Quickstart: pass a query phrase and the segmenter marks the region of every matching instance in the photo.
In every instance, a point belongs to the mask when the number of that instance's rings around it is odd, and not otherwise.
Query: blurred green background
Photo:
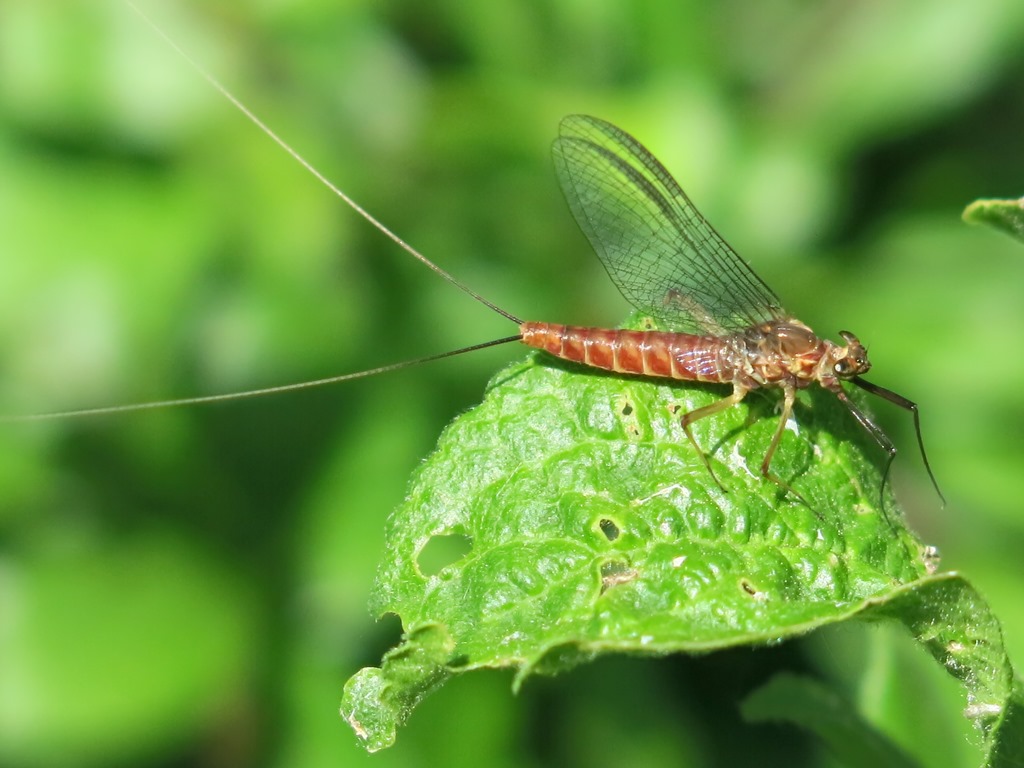
[[[280,0],[240,7],[226,2],[146,4],[157,23],[321,170],[401,236],[501,306],[530,319],[615,325],[628,312],[569,216],[547,157],[561,115],[595,113],[633,132],[666,164],[712,222],[800,317],[830,338],[848,327],[871,347],[874,380],[920,402],[931,461],[950,502],[941,509],[917,455],[909,416],[880,404],[880,419],[903,450],[893,475],[914,527],[987,596],[1002,619],[1012,659],[1024,664],[1024,514],[1024,354],[1024,246],[960,222],[961,208],[977,197],[1024,195],[1024,5],[1017,0],[795,3],[576,0],[407,3]],[[827,677],[866,715],[930,766],[973,764],[959,687],[895,630],[842,628],[774,649],[659,661],[612,659],[510,695],[510,673],[471,674],[425,702],[390,752],[367,758],[336,713],[344,680],[398,640],[398,620],[373,621],[365,609],[389,511],[402,499],[406,478],[451,418],[478,400],[490,374],[523,352],[506,347],[327,389],[225,404],[83,419],[0,425],[0,764],[13,766],[458,765],[832,765],[813,742],[794,728],[742,725],[735,704],[773,668],[803,669]],[[246,389],[359,370],[510,334],[514,328],[425,270],[346,208],[228,104],[123,3],[3,0],[0,16],[0,414],[23,414]]]

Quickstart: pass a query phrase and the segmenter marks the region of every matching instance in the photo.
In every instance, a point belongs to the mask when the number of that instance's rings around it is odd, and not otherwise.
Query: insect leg
[[[896,447],[880,427],[876,424],[851,401],[841,386],[837,385],[832,391],[861,425],[887,454],[887,458],[879,491],[879,507],[892,529],[896,530],[886,510],[885,503],[885,490],[891,468],[897,452]],[[868,391],[875,391],[867,387],[863,387]],[[916,420],[916,410],[914,412]]]
[[[913,417],[915,429],[923,462],[936,492],[943,504],[947,502],[939,487],[927,457],[925,450],[921,430],[918,404],[892,391],[866,381],[858,377],[852,379],[853,383],[868,392],[878,396],[906,410],[910,411]],[[896,452],[895,448],[884,433],[852,404],[843,393],[840,398],[861,424],[874,436],[876,440],[889,454],[889,458],[883,479],[883,487]]]
[[[689,426],[699,420],[724,410],[741,402],[749,390],[734,382],[734,389],[732,394],[725,398],[709,405],[684,414],[680,419],[680,423],[690,441],[718,486],[724,491],[726,490],[715,474],[707,456],[701,449],[694,437]]]
[[[888,517],[885,507],[885,489],[889,478],[892,465],[897,453],[896,447],[880,427],[876,424],[851,401],[841,387],[837,387],[836,395],[857,420],[887,454],[887,458],[879,491],[879,504],[882,511]],[[916,404],[905,401],[912,405],[916,423]],[[936,484],[936,490],[943,502],[945,501]],[[878,394],[875,390],[868,387],[863,387],[868,391]],[[881,390],[890,394],[888,390]],[[933,484],[935,481],[933,475],[932,477]],[[927,468],[927,457],[925,463]],[[902,404],[893,400],[897,404]],[[923,452],[923,442],[921,446]]]
[[[770,471],[771,461],[777,449],[794,405],[796,396],[796,389],[792,384],[783,386],[784,394],[783,407],[779,422],[760,467],[762,476],[776,484],[784,491],[792,495],[807,507],[811,508],[809,503],[798,492],[776,475]]]

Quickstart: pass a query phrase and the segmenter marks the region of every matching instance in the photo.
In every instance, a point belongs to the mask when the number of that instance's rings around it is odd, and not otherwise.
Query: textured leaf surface
[[[963,218],[970,223],[977,224],[985,224],[1012,236],[1020,241],[1024,241],[1024,198],[1016,200],[977,200],[964,210]]]
[[[809,501],[804,505],[761,478],[758,468],[777,422],[775,392],[760,396],[696,425],[695,433],[727,491],[717,487],[679,426],[678,414],[713,402],[724,394],[721,387],[668,386],[638,379],[598,374],[531,358],[498,374],[481,405],[457,419],[445,431],[434,454],[416,472],[406,501],[392,516],[371,607],[375,614],[398,613],[407,632],[398,659],[423,659],[418,673],[389,654],[381,669],[362,669],[347,685],[341,712],[370,750],[390,745],[396,728],[423,694],[449,675],[478,668],[513,667],[517,686],[533,673],[558,673],[607,651],[647,654],[708,651],[740,644],[767,644],[860,614],[896,616],[924,637],[923,623],[950,643],[965,612],[940,612],[935,602],[902,597],[931,584],[923,546],[906,530],[887,499],[888,514],[880,512],[878,458],[845,409],[826,392],[805,394],[785,433],[772,469]],[[437,552],[451,552],[452,561],[438,563]],[[469,543],[460,547],[434,546],[452,541]],[[442,673],[438,653],[446,654]]]

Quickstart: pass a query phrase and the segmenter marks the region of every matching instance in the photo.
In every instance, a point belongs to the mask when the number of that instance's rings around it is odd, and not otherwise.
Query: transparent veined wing
[[[552,149],[557,175],[571,211],[620,292],[635,308],[664,322],[672,330],[694,333],[722,335],[786,316],[778,298],[704,218],[662,164],[632,136],[608,122],[584,114],[564,117]]]

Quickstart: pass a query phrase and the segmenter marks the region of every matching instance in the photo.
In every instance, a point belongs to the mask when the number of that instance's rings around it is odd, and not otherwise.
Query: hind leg
[[[701,449],[694,437],[690,427],[694,422],[727,409],[741,402],[749,390],[734,382],[734,389],[731,395],[707,406],[702,407],[684,414],[680,420],[681,426],[714,480],[722,490],[726,490],[715,474],[707,456]]]

